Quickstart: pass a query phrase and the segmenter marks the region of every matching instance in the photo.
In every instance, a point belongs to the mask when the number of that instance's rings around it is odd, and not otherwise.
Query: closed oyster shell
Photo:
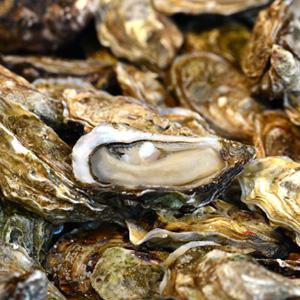
[[[74,147],[72,152],[73,172],[76,178],[81,184],[105,191],[112,191],[119,194],[128,194],[125,197],[155,193],[167,194],[174,192],[179,192],[191,196],[196,194],[195,205],[200,199],[209,201],[219,193],[230,183],[233,178],[253,156],[253,151],[252,147],[226,140],[210,134],[198,136],[191,130],[167,119],[145,105],[128,98],[117,97],[112,104],[103,109],[95,111],[99,125],[89,133],[80,138]]]
[[[37,52],[45,52],[54,50],[70,41],[88,24],[97,8],[97,1],[93,0],[82,1],[80,0],[47,0],[42,3],[26,0],[5,0],[0,2],[0,51],[4,52],[8,52],[20,50],[25,50]]]
[[[31,82],[37,79],[46,78],[78,78],[89,82],[98,88],[102,88],[107,86],[114,75],[113,64],[105,61],[95,60],[76,60],[47,57],[45,56],[30,56],[2,55],[0,58],[0,63],[9,69],[15,72],[19,75],[22,76]]]
[[[291,123],[286,114],[282,111],[266,111],[261,114],[257,115],[255,121],[255,133],[253,137],[253,142],[255,146],[258,158],[269,156],[287,156],[298,162],[300,161],[300,133],[299,129]]]
[[[145,62],[149,64],[160,68],[164,68],[168,66],[174,57],[177,51],[183,43],[183,38],[181,33],[169,19],[158,13],[152,8],[150,0],[101,0],[97,18],[97,31],[99,40],[102,45],[109,47],[116,56],[128,59],[133,62]]]
[[[252,136],[254,129],[253,119],[255,115],[261,111],[262,107],[251,97],[247,82],[244,76],[237,70],[225,59],[211,52],[197,52],[177,57],[172,66],[170,75],[171,79],[171,87],[176,93],[178,99],[182,105],[190,108],[201,114],[209,123],[217,133],[235,139],[248,139]]]
[[[268,157],[266,158],[258,159],[247,166],[239,179],[242,190],[242,195],[241,200],[250,207],[258,207],[265,212],[270,221],[276,225],[293,231],[296,235],[296,242],[300,244],[298,237],[300,232],[299,209],[300,211],[299,192],[298,184],[300,175],[299,168],[300,164],[286,157]]]
[[[134,223],[129,221],[127,222],[130,240],[133,244],[138,245],[146,243],[157,246],[172,247],[192,241],[213,241],[219,244],[230,245],[241,248],[252,249],[257,252],[259,252],[266,256],[275,257],[286,255],[285,250],[280,244],[280,237],[266,221],[262,215],[255,213],[241,210],[234,206],[221,200],[215,200],[213,206],[207,206],[197,210],[192,214],[188,214],[181,217],[176,217],[169,213],[160,213],[154,225],[152,230],[149,231]]]
[[[37,267],[33,260],[31,259],[23,248],[14,244],[2,243],[1,241],[0,246],[0,298],[3,299],[19,300],[17,299],[40,300],[65,300],[65,298],[48,280],[45,273],[43,272],[41,268]]]
[[[169,270],[162,286],[164,295],[171,295],[175,297],[179,300],[207,300],[227,299],[230,300],[251,300],[255,299],[260,300],[269,300],[267,299],[279,300],[296,297],[300,296],[299,280],[292,280],[267,270],[255,262],[254,258],[238,253],[231,253],[216,249],[206,252],[197,246],[181,253],[177,250],[178,254],[174,255],[169,266]]]
[[[233,0],[235,1],[227,0],[217,0],[213,1],[199,0],[152,0],[154,6],[157,10],[169,15],[177,13],[196,14],[208,13],[213,14],[231,15],[232,14],[243,11],[253,8],[262,6],[268,3],[270,0]]]

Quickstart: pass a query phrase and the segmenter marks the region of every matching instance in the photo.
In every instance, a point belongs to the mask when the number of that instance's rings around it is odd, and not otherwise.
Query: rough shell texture
[[[239,178],[242,190],[242,196],[241,200],[250,207],[258,207],[265,212],[270,221],[276,225],[294,231],[296,234],[296,242],[300,244],[298,237],[300,230],[299,211],[300,207],[299,196],[299,185],[300,175],[299,168],[300,164],[286,157],[266,157],[268,158],[258,159],[247,166],[242,174]]]
[[[91,19],[96,8],[97,1],[93,0],[88,0],[84,1],[78,0],[45,0],[42,6],[39,2],[28,0],[3,0],[0,5],[0,50],[6,52],[20,50],[26,50],[38,52],[42,51],[44,52],[54,50],[72,40],[87,24]]]
[[[125,58],[134,62],[145,62],[156,67],[163,68],[167,66],[173,59],[178,49],[182,45],[183,39],[182,34],[170,20],[164,16],[159,14],[152,8],[150,0],[101,0],[100,9],[98,9],[97,30],[99,39],[102,45],[109,47],[116,56]]]

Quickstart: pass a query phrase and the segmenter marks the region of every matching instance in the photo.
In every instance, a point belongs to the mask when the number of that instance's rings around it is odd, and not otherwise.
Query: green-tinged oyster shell
[[[152,259],[145,254],[130,250],[118,247],[112,247],[114,248],[107,249],[97,263],[91,277],[91,283],[94,289],[95,289],[102,299],[107,300],[113,299],[118,300],[132,300],[139,299],[141,300],[152,299],[153,296],[158,295],[159,284],[163,276],[163,269],[157,260]]]
[[[202,208],[191,214],[180,217],[176,217],[169,213],[160,213],[151,231],[147,230],[137,224],[129,221],[127,223],[130,235],[130,240],[133,244],[138,245],[145,243],[150,243],[154,246],[174,247],[192,241],[214,241],[220,244],[227,245],[231,245],[242,248],[250,248],[266,256],[277,257],[286,255],[284,247],[282,247],[279,235],[275,233],[273,228],[267,223],[263,216],[259,214],[241,210],[234,206],[221,200],[216,200],[213,206],[207,206]]]
[[[262,111],[262,106],[251,97],[247,80],[231,63],[222,57],[211,52],[194,52],[179,56],[175,59],[170,71],[171,87],[181,104],[201,114],[218,134],[228,137],[241,140],[246,140],[251,138],[254,130],[254,125],[253,120],[256,114]]]
[[[40,1],[20,0],[2,0],[0,4],[0,51],[11,52],[9,51],[26,50],[40,52],[44,52],[54,50],[61,46],[71,41],[88,24],[97,8],[97,1],[93,0],[71,0],[51,0],[43,1],[42,6]]]
[[[65,300],[65,298],[48,280],[42,269],[36,266],[35,262],[31,259],[23,248],[17,245],[0,242],[0,299],[4,299],[17,300],[21,299],[36,300]]]
[[[167,67],[173,59],[177,51],[182,44],[183,38],[181,33],[172,22],[172,21],[154,10],[151,5],[151,0],[101,0],[97,18],[97,31],[99,40],[102,45],[109,47],[116,56],[124,58],[134,62],[143,62],[161,68]]]
[[[231,15],[232,14],[243,11],[253,8],[262,6],[268,3],[270,0],[233,0],[235,1],[227,0],[216,0],[212,1],[202,0],[152,0],[154,6],[157,10],[169,15],[177,13],[196,14],[208,13],[213,14]]]
[[[250,207],[258,207],[265,212],[270,221],[276,225],[294,231],[296,235],[296,242],[300,244],[299,238],[300,230],[300,221],[299,217],[300,205],[299,190],[300,174],[299,170],[300,164],[286,157],[266,157],[268,158],[258,159],[247,166],[239,179],[242,190],[242,196],[241,200]]]
[[[26,56],[2,55],[0,58],[0,63],[9,69],[15,72],[19,75],[22,76],[31,82],[37,79],[46,78],[75,78],[87,81],[99,88],[107,86],[114,75],[113,64],[105,61],[95,60],[76,60],[47,57],[45,56]]]
[[[37,262],[42,262],[45,257],[47,251],[50,244],[54,228],[54,227],[44,220],[23,210],[18,209],[17,207],[7,202],[0,202],[0,240],[3,242],[12,243],[23,247],[29,255]]]
[[[253,258],[240,253],[232,253],[217,249],[212,250],[208,252],[199,247],[195,247],[181,253],[177,250],[178,254],[173,255],[171,262],[168,265],[169,269],[161,286],[163,295],[171,295],[175,297],[179,300],[217,300],[221,299],[232,300],[281,300],[296,297],[300,295],[300,291],[299,280],[292,280],[267,270],[255,262]]]

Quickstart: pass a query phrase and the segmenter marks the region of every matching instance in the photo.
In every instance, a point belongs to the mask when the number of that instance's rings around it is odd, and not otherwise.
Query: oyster
[[[219,134],[236,139],[246,140],[251,138],[254,130],[253,117],[263,109],[250,95],[246,79],[225,59],[211,52],[196,52],[177,57],[172,66],[171,71],[171,84],[172,88],[176,93],[177,97],[181,104],[194,110],[202,115]]]
[[[253,8],[262,6],[268,3],[269,0],[218,0],[211,1],[201,0],[152,0],[155,8],[159,11],[169,15],[177,13],[196,14],[208,13],[213,14],[231,15],[232,14],[243,11]]]
[[[159,80],[158,74],[150,71],[141,71],[132,65],[128,65],[123,63],[118,63],[116,67],[116,72],[118,81],[122,89],[124,95],[143,100],[150,105],[157,106],[164,106],[168,103],[172,103],[171,96],[167,92],[165,88]]]
[[[198,195],[189,202],[198,205],[198,200],[209,201],[224,189],[241,170],[246,163],[253,157],[253,147],[226,140],[210,134],[198,136],[191,130],[167,119],[145,105],[126,97],[116,97],[112,104],[101,110],[95,112],[99,124],[90,132],[80,138],[73,148],[72,156],[74,176],[80,184],[105,191],[111,191],[128,196],[148,196],[175,192],[190,196]]]
[[[49,0],[43,3],[24,0],[5,0],[0,2],[0,51],[7,52],[21,50],[26,50],[38,52],[42,51],[44,52],[54,50],[70,41],[83,29],[84,29],[93,16],[94,13],[97,8],[97,1],[93,0],[89,0],[85,1],[77,0],[66,1],[62,0]]]
[[[284,105],[285,111],[287,114],[289,118],[295,125],[299,126],[300,124],[300,91],[298,92],[290,92],[285,94],[284,99]]]
[[[45,257],[46,252],[49,247],[54,229],[54,227],[44,220],[25,211],[20,209],[9,203],[5,202],[0,202],[0,240],[3,242],[12,243],[20,246],[24,248],[30,257],[31,257],[37,262],[41,262]]]
[[[0,58],[0,63],[9,69],[15,72],[19,75],[22,76],[31,82],[37,79],[46,78],[75,78],[82,79],[91,83],[100,88],[107,86],[114,75],[113,64],[104,61],[94,60],[71,60],[47,57],[45,56],[17,56],[9,55],[5,56],[3,54]]]
[[[149,299],[158,292],[158,285],[163,273],[162,269],[159,264],[160,260],[160,255],[136,251],[132,245],[125,238],[125,233],[121,228],[108,224],[103,224],[97,228],[83,228],[79,231],[75,231],[65,236],[59,240],[50,252],[47,258],[46,264],[46,268],[53,279],[64,293],[69,296],[83,296],[88,299],[130,299]]]
[[[296,235],[296,241],[299,246],[300,244],[299,236],[300,230],[299,212],[300,208],[298,183],[300,174],[299,170],[300,164],[286,157],[268,157],[266,158],[258,159],[247,166],[239,179],[242,190],[242,195],[241,200],[250,207],[258,207],[265,212],[270,221],[276,225],[293,231]]]
[[[253,137],[253,141],[257,152],[257,157],[276,156],[287,156],[291,158],[296,161],[300,161],[300,132],[298,128],[292,124],[284,112],[280,111],[266,111],[256,117],[255,124],[255,133]]]
[[[69,156],[71,151],[69,147],[58,137],[54,131],[43,123],[33,114],[26,110],[18,104],[9,101],[0,96],[0,126],[1,138],[0,149],[1,153],[0,164],[0,188],[5,200],[15,202],[27,209],[40,215],[50,222],[59,223],[70,221],[85,221],[92,219],[99,218],[100,215],[105,216],[107,207],[93,202],[84,192],[77,187],[72,176]]]
[[[194,247],[184,252],[176,250],[177,253],[171,254],[172,258],[168,264],[169,269],[161,286],[164,295],[171,295],[175,297],[179,300],[207,300],[218,299],[239,300],[254,300],[279,300],[297,297],[300,295],[299,279],[292,280],[267,270],[255,262],[254,258],[238,253],[232,253],[217,249],[212,250],[208,252],[199,247]]]
[[[52,300],[65,300],[65,298],[48,280],[45,273],[38,267],[35,264],[22,247],[12,244],[4,243],[0,242],[0,299],[14,299],[43,300],[47,299]]]
[[[297,44],[298,36],[295,21],[299,17],[296,12],[297,8],[292,5],[297,5],[297,1],[289,0],[277,0],[269,7],[260,13],[251,37],[245,51],[242,62],[243,71],[253,82],[253,92],[266,94],[271,98],[277,98],[282,96],[284,92],[300,91],[299,79],[300,73],[299,69],[300,65],[300,60],[298,55],[299,51]]]
[[[197,241],[201,240],[208,241],[214,241],[220,244],[227,245],[231,245],[242,248],[252,249],[257,252],[261,252],[264,256],[277,257],[287,254],[284,248],[280,244],[280,236],[275,233],[274,228],[267,224],[263,216],[257,213],[250,212],[241,210],[234,206],[221,200],[216,200],[213,206],[207,206],[199,209],[192,214],[185,215],[181,217],[176,217],[169,213],[160,213],[154,225],[152,230],[148,231],[134,223],[129,221],[127,223],[130,235],[130,241],[137,246],[149,242],[153,245],[170,247],[175,246],[192,241]]]
[[[103,46],[109,47],[116,56],[125,58],[134,62],[145,62],[151,65],[161,68],[167,67],[173,59],[177,51],[181,46],[183,42],[183,38],[181,33],[172,22],[172,21],[156,12],[151,5],[151,0],[101,0],[97,18],[97,31],[99,40]]]

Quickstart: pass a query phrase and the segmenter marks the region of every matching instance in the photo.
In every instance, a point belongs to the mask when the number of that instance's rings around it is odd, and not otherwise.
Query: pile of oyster
[[[49,0],[45,1],[1,0],[0,5],[0,300],[83,300],[271,300],[300,299],[300,0]]]

